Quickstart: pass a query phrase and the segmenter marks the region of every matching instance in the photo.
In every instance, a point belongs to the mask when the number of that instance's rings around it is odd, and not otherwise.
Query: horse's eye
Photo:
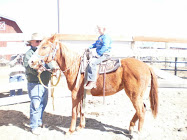
[[[43,45],[42,49],[46,49],[48,47],[44,46]]]

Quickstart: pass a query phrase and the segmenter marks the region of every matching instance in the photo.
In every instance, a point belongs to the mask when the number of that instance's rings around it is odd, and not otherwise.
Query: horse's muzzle
[[[43,60],[32,57],[31,58],[28,62],[29,66],[34,69],[38,69],[39,67],[40,66],[44,64],[44,61]]]

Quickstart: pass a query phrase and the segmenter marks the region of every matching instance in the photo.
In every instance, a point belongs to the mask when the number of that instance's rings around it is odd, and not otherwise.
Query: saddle
[[[98,72],[99,74],[108,73],[115,71],[121,66],[121,62],[119,58],[109,57],[108,59],[104,61],[100,64],[98,65],[99,69]],[[81,73],[85,73],[87,67],[90,59],[93,57],[92,54],[92,52],[90,51],[86,51],[85,55],[84,53],[83,59],[81,63]]]

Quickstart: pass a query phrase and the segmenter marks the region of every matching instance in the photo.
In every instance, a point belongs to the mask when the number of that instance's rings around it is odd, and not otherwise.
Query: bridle
[[[46,57],[48,61],[48,58],[52,52],[52,62],[54,60],[58,49],[59,49],[59,44],[58,42],[56,46],[54,43],[50,42],[50,43],[52,46],[50,50],[50,53],[46,54],[47,55],[42,56],[37,53],[38,51],[35,52],[35,55],[39,58],[41,59],[42,65],[45,69],[45,67],[43,66],[44,64],[44,60]],[[47,69],[46,68],[46,70],[47,70]]]
[[[50,55],[52,53],[52,62],[54,60],[55,62],[55,58],[58,48],[59,50],[59,43],[58,41],[56,46],[54,43],[56,43],[56,42],[52,43],[52,42],[49,43],[52,45],[51,50],[50,48],[50,53],[47,54],[43,56],[37,54],[37,50],[35,54],[38,58],[42,59],[41,60],[41,64],[42,62],[41,66],[47,71],[51,72],[52,74],[52,71],[51,70],[46,68],[44,65],[45,61],[44,63],[44,60],[47,56],[47,61],[48,59],[48,58]],[[71,69],[71,67],[73,67],[75,63],[76,61],[77,63],[76,58],[74,62],[70,67],[69,67],[63,71],[62,70],[63,73]],[[52,52],[51,51],[52,49],[54,51]],[[81,59],[83,56],[80,56]]]
[[[47,56],[47,61],[48,59],[48,58],[50,55],[52,53],[52,61],[56,59],[55,58],[57,52],[59,48],[59,42],[55,42],[53,43],[49,42],[51,43],[52,46],[50,50],[50,53],[47,54],[43,56],[39,55],[38,54],[36,50],[35,54],[36,56],[41,59],[41,63],[38,63],[45,69],[43,70],[48,71],[52,73],[52,77],[53,75],[53,73],[51,69],[47,69],[44,65],[45,64],[44,60]],[[62,72],[64,73],[72,68],[77,61],[76,60],[78,59],[75,59],[72,65],[66,69],[64,71],[60,71],[60,74],[61,76],[61,72]],[[49,88],[42,83],[44,82],[42,82],[40,77],[41,73],[38,73],[38,77],[40,82],[44,87]],[[60,80],[58,79],[56,84],[52,85],[53,87],[50,88],[54,88],[55,85],[56,87],[59,82],[59,81]],[[83,53],[83,56],[80,56],[80,57],[82,61],[82,57],[85,55]],[[57,43],[57,45],[54,44]],[[60,79],[60,77],[59,75],[59,77]],[[52,52],[51,51],[52,49]]]

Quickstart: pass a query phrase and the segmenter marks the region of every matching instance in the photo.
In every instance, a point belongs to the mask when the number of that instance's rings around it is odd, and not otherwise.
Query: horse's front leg
[[[72,91],[72,117],[71,124],[69,130],[66,134],[67,135],[72,134],[76,129],[76,125],[77,117],[80,111],[80,107],[81,99],[80,93],[79,95],[75,90],[73,93]],[[81,124],[81,121],[80,122]]]
[[[66,135],[70,135],[71,134],[75,131],[76,125],[77,115],[77,111],[78,105],[76,97],[73,92],[72,94],[72,115],[71,124],[69,130],[66,134]]]

